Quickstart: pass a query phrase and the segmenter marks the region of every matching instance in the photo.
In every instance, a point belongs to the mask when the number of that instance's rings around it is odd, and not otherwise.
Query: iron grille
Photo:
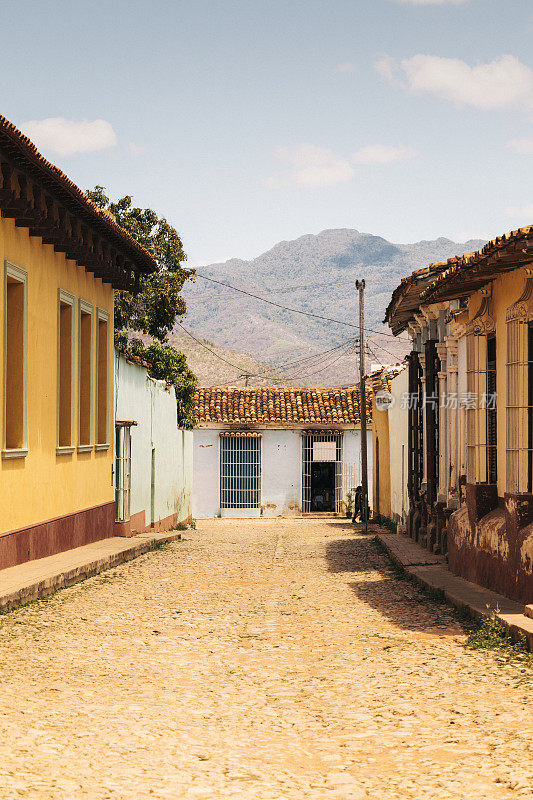
[[[331,499],[327,495],[329,490],[325,488],[322,492],[322,503],[323,507],[331,505],[331,509],[338,513],[342,511],[343,490],[342,471],[342,449],[343,437],[341,432],[304,432],[302,439],[302,511],[306,513],[323,510],[325,508],[319,508],[320,503],[317,499],[318,495],[313,493],[313,468],[320,464],[332,464],[333,482],[331,489],[333,493]]]
[[[496,339],[495,335],[487,336],[487,373],[486,382],[487,398],[488,398],[486,415],[487,433],[487,479],[488,483],[497,484],[497,413],[495,404],[493,401],[496,395]]]
[[[220,508],[236,509],[260,507],[261,497],[261,440],[259,436],[225,435],[220,437],[220,474],[221,478],[220,499]]]

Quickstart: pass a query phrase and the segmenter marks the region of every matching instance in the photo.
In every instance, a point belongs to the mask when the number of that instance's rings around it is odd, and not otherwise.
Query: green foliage
[[[196,377],[187,365],[186,357],[171,346],[160,342],[153,342],[147,347],[141,339],[133,338],[128,341],[127,334],[120,332],[116,348],[126,356],[130,355],[136,360],[142,360],[147,366],[149,375],[154,379],[166,381],[168,385],[173,385],[176,393],[178,426],[190,429],[194,427],[195,421],[193,414],[194,398],[197,382]]]
[[[160,217],[151,209],[143,209],[132,206],[132,197],[126,196],[113,203],[106,195],[104,187],[98,185],[85,193],[100,208],[111,212],[119,224],[154,257],[159,267],[159,272],[140,278],[140,291],[135,295],[126,291],[115,291],[115,329],[119,331],[127,329],[137,331],[164,342],[174,326],[176,318],[185,315],[186,305],[180,294],[185,281],[194,274],[194,270],[185,268],[181,265],[186,259],[181,239],[174,227],[170,225],[164,217]]]
[[[474,650],[490,650],[497,651],[510,657],[519,658],[533,664],[533,656],[529,654],[526,637],[523,635],[514,642],[507,629],[498,618],[494,611],[490,616],[484,617],[479,623],[472,623],[464,647]]]
[[[343,508],[347,516],[353,513],[355,496],[355,491],[351,490],[346,493],[346,500],[342,502]]]
[[[132,206],[132,197],[126,196],[113,203],[106,195],[104,187],[98,185],[85,193],[100,208],[111,212],[119,224],[155,258],[159,268],[157,273],[141,276],[139,290],[136,294],[125,291],[115,291],[114,303],[115,325],[115,347],[126,356],[130,355],[145,362],[150,376],[173,385],[176,393],[178,423],[180,427],[193,428],[195,423],[192,412],[197,380],[187,365],[186,357],[165,342],[177,319],[186,313],[186,305],[180,293],[185,281],[194,274],[194,270],[187,270],[182,265],[186,258],[180,237],[175,228],[151,209],[143,209]],[[147,347],[141,339],[128,338],[131,331],[139,332],[156,340]]]

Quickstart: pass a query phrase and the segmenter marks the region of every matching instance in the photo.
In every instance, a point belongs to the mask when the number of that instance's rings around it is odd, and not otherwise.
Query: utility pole
[[[249,379],[251,376],[251,374],[247,373],[243,373],[245,374],[238,375],[239,379],[244,379],[245,381],[245,387],[248,387],[249,385]]]
[[[356,280],[356,288],[359,292],[359,350],[360,372],[360,408],[361,430],[361,486],[362,492],[363,514],[365,525],[365,531],[368,531],[368,481],[367,458],[367,420],[366,399],[365,376],[365,351],[364,328],[364,298],[365,280]]]

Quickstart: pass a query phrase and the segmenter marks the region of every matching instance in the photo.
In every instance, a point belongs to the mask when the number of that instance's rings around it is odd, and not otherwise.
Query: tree
[[[141,339],[133,338],[128,341],[123,351],[126,356],[131,354],[134,358],[143,360],[146,364],[151,377],[158,380],[163,380],[174,386],[176,395],[178,423],[181,427],[190,428],[194,427],[196,421],[192,413],[197,381],[196,377],[187,364],[185,355],[171,346],[157,342],[152,342],[147,348]]]
[[[126,196],[113,203],[106,195],[104,187],[98,185],[92,190],[87,191],[87,195],[99,208],[110,211],[121,226],[153,256],[159,267],[159,271],[153,274],[141,276],[139,292],[135,295],[127,291],[115,291],[115,331],[133,330],[165,342],[174,325],[176,318],[185,315],[186,305],[180,293],[186,280],[194,274],[194,270],[185,268],[181,265],[186,259],[181,239],[175,228],[151,209],[143,209],[132,206],[132,197]]]
[[[132,206],[132,197],[126,196],[113,203],[106,195],[104,187],[98,185],[92,190],[87,191],[87,195],[99,208],[110,211],[120,225],[154,257],[160,269],[155,274],[141,276],[139,290],[136,294],[121,290],[115,291],[114,307],[115,317],[115,346],[121,352],[145,363],[150,376],[173,385],[176,393],[178,421],[180,427],[192,428],[195,422],[192,412],[197,381],[195,375],[188,367],[185,356],[167,343],[168,334],[172,331],[176,319],[186,313],[186,304],[180,293],[185,281],[194,274],[194,270],[185,268],[181,265],[186,259],[180,236],[164,217],[160,217],[151,209],[143,209]],[[129,337],[132,330],[154,339],[148,346],[140,339]]]

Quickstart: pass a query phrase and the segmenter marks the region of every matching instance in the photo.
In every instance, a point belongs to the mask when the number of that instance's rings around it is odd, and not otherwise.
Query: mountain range
[[[392,291],[403,277],[431,262],[479,249],[484,243],[481,239],[457,243],[445,238],[408,244],[392,243],[379,236],[343,228],[305,235],[291,241],[282,241],[253,260],[234,259],[197,268],[198,276],[194,282],[188,281],[183,290],[188,310],[182,325],[198,338],[209,340],[201,347],[178,328],[176,345],[190,341],[183,349],[188,352],[194,370],[201,349],[202,357],[196,367],[200,385],[212,382],[214,369],[206,369],[206,362],[218,361],[216,373],[223,383],[242,384],[241,374],[252,373],[249,384],[282,383],[289,385],[346,385],[357,380],[357,362],[353,340],[358,334],[358,305],[355,280],[365,278],[365,325],[368,343],[367,362],[394,363],[406,353],[406,344],[394,339],[382,321]],[[206,347],[229,350],[231,366],[210,355]],[[295,310],[330,318],[334,322],[298,314]],[[251,298],[255,294],[279,306]],[[225,283],[237,288],[240,292],[224,287]]]

